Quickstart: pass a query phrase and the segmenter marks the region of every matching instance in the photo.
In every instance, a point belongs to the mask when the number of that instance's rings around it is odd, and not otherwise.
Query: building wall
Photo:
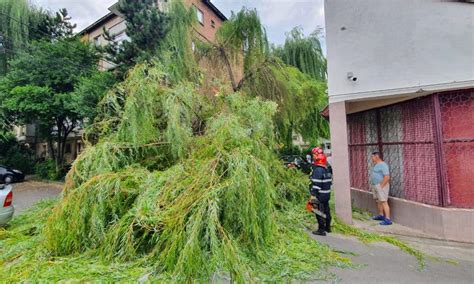
[[[101,25],[90,31],[90,32],[83,35],[82,40],[87,41],[100,46],[105,46],[107,43],[103,35],[104,33],[104,29],[109,31],[111,35],[116,35],[125,32],[126,26],[125,20],[117,15],[113,15],[110,20],[106,21]],[[114,67],[114,64],[105,60],[101,60],[99,63],[99,70],[107,70]]]
[[[223,23],[223,22],[203,1],[199,0],[185,0],[185,4],[189,6],[193,6],[202,11],[204,15],[203,23],[198,24],[197,31],[203,38],[211,42],[214,42],[216,38],[216,33]]]
[[[325,0],[326,36],[328,54],[328,69],[330,102],[373,97],[415,93],[418,89],[429,90],[447,90],[474,86],[474,4],[464,3],[457,1],[431,0],[392,0],[388,1],[372,0]],[[347,79],[347,72],[351,72],[359,79],[355,82]]]
[[[215,36],[216,32],[224,22],[201,0],[185,0],[184,2],[188,7],[193,6],[197,8],[202,11],[204,15],[203,19],[203,23],[198,25],[197,31],[203,38],[212,42],[215,41]],[[120,34],[125,31],[126,27],[126,23],[124,19],[118,15],[114,15],[111,19],[96,27],[94,29],[83,35],[82,39],[90,42],[94,42],[95,37],[99,37],[99,43],[104,46],[107,43],[103,37],[103,32],[104,28],[110,31],[112,35]]]
[[[66,149],[65,153],[64,158],[66,164],[71,164],[84,149],[84,144],[80,136],[72,136],[67,139],[66,144]],[[47,142],[42,142],[34,145],[34,149],[36,154],[36,159],[41,160],[46,160],[52,158],[50,147]],[[54,143],[53,146],[57,150],[57,143]]]
[[[118,27],[123,26],[123,30],[125,30],[124,19],[116,15],[115,15],[111,17],[111,19],[103,23],[102,25],[98,26],[93,30],[92,30],[88,33],[84,34],[83,39],[88,41],[93,42],[96,37],[101,37],[100,41],[101,45],[105,45],[106,42],[104,38],[102,37],[104,28],[107,30],[110,30],[114,28],[114,27]]]
[[[193,6],[194,7],[203,13],[203,22],[197,25],[196,31],[200,38],[204,41],[214,42],[216,38],[216,33],[223,23],[223,21],[201,0],[185,0],[184,3],[189,7]],[[109,31],[111,35],[124,35],[119,38],[124,39],[128,38],[125,33],[126,29],[126,22],[120,15],[114,15],[102,24],[96,27],[82,36],[83,40],[102,46],[108,44],[103,35],[104,33],[104,29]],[[115,65],[102,59],[99,63],[99,70],[107,70],[113,68]],[[161,2],[159,2],[161,9],[165,10],[168,8]],[[117,7],[112,6],[113,10]]]
[[[427,205],[398,198],[390,198],[389,203],[391,210],[392,220],[398,223],[425,233],[424,237],[470,243],[474,243],[474,210],[454,208],[442,208],[435,206]],[[377,211],[376,205],[371,194],[366,191],[353,188],[351,191],[351,200],[353,205],[358,208],[370,212],[375,215]]]
[[[17,140],[21,143],[26,143],[30,144],[36,142],[36,128],[34,124],[24,124],[26,125],[15,126],[13,127],[13,131],[15,135]]]

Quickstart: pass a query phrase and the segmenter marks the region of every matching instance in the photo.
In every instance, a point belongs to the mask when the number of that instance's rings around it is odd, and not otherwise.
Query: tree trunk
[[[222,47],[218,47],[221,54],[223,60],[226,66],[228,73],[232,86],[234,92],[238,91],[238,87],[235,81],[235,80],[231,64],[226,53],[224,48]]]
[[[63,160],[62,149],[63,146],[62,141],[62,136],[61,134],[63,130],[62,124],[62,120],[58,120],[57,123],[57,149],[56,164],[56,168],[59,172],[60,167],[61,168]]]
[[[56,160],[56,157],[54,149],[53,140],[50,134],[47,139],[48,144],[51,154],[51,158],[54,160]]]
[[[290,123],[290,124],[287,135],[286,139],[286,143],[289,150],[290,149],[293,147],[293,127],[294,129],[293,123]]]
[[[60,124],[62,125],[60,126],[61,132],[58,132],[58,165],[62,168],[64,165],[65,153],[68,136],[70,135],[75,128],[75,124],[73,123],[65,125],[64,123],[65,119]]]

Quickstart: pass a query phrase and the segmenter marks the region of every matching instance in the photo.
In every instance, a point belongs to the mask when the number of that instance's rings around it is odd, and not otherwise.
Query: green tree
[[[107,59],[118,65],[119,70],[122,75],[127,70],[138,62],[149,59],[156,55],[157,50],[165,36],[168,30],[169,16],[158,9],[156,0],[120,0],[118,6],[119,12],[123,14],[126,21],[126,33],[129,39],[120,42],[116,41],[115,36],[106,31],[106,38],[111,43],[104,49],[108,55]]]
[[[321,50],[317,48],[319,41],[314,33],[308,40],[304,38],[300,29],[295,29],[288,36],[285,46],[271,52],[264,28],[255,10],[242,9],[239,13],[231,15],[230,20],[223,25],[218,32],[217,44],[206,52],[214,52],[214,57],[220,57],[224,63],[224,69],[228,71],[230,80],[234,91],[245,91],[249,93],[278,103],[278,111],[274,118],[279,142],[286,148],[292,148],[293,133],[301,134],[305,140],[314,144],[319,143],[320,138],[329,136],[327,122],[320,116],[319,112],[327,102],[325,75],[325,60]],[[295,60],[283,56],[286,52],[290,54],[308,48],[308,55],[294,56]],[[238,81],[236,80],[232,66],[243,66],[243,77]],[[319,68],[324,69],[320,73],[316,72]],[[294,48],[299,45],[305,46],[303,47]]]
[[[68,37],[72,36],[75,25],[70,22],[70,18],[66,9],[62,9],[55,13],[33,6],[28,0],[0,0],[0,75],[4,75],[7,71],[8,63],[20,50],[25,48],[31,41],[38,40],[48,40]]]
[[[326,80],[327,70],[327,62],[322,50],[320,39],[320,31],[316,30],[307,37],[304,36],[303,29],[299,27],[295,27],[292,31],[288,33],[284,45],[273,50],[274,54],[283,60],[284,63],[297,68],[302,72],[308,75],[312,78],[316,80],[322,81]]]
[[[19,143],[15,137],[14,133],[10,132],[5,132],[2,134],[0,134],[4,139],[0,139],[0,164],[8,166],[21,171],[26,174],[30,174],[33,173],[34,165],[34,154],[32,150],[24,144]]]
[[[73,93],[71,97],[71,103],[85,123],[88,124],[92,123],[97,115],[98,110],[97,105],[116,82],[115,77],[112,73],[96,71],[89,76],[82,77],[76,85]]]
[[[38,125],[41,136],[49,142],[53,156],[59,168],[64,162],[65,144],[68,135],[72,133],[83,119],[85,115],[84,107],[90,107],[86,101],[77,99],[76,86],[80,84],[81,78],[95,73],[99,56],[90,46],[84,44],[78,40],[60,40],[51,42],[45,41],[35,42],[10,62],[10,70],[0,83],[0,98],[3,103],[3,109],[16,124],[34,123]],[[53,140],[57,145],[55,150],[53,146]]]

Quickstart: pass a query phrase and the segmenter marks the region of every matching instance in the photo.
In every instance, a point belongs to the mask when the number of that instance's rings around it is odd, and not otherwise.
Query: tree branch
[[[267,66],[267,64],[272,62],[272,59],[270,58],[266,58],[262,63],[258,65],[258,67],[251,71],[246,74],[245,75],[240,81],[237,85],[234,91],[240,91],[243,86],[243,85],[245,82],[253,77],[265,67]]]
[[[235,80],[235,78],[233,72],[232,67],[229,60],[224,48],[222,46],[218,46],[220,53],[225,64],[231,81],[232,87],[235,93],[238,90],[237,87]]]

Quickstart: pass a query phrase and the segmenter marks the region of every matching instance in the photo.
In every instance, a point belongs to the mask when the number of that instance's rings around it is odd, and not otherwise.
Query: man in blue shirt
[[[390,225],[393,223],[390,219],[390,209],[388,203],[389,192],[390,188],[389,184],[390,178],[389,167],[382,159],[379,152],[374,152],[371,157],[374,164],[374,166],[371,171],[370,178],[371,189],[373,196],[376,201],[379,214],[378,216],[373,217],[373,220],[381,221],[379,225]]]

